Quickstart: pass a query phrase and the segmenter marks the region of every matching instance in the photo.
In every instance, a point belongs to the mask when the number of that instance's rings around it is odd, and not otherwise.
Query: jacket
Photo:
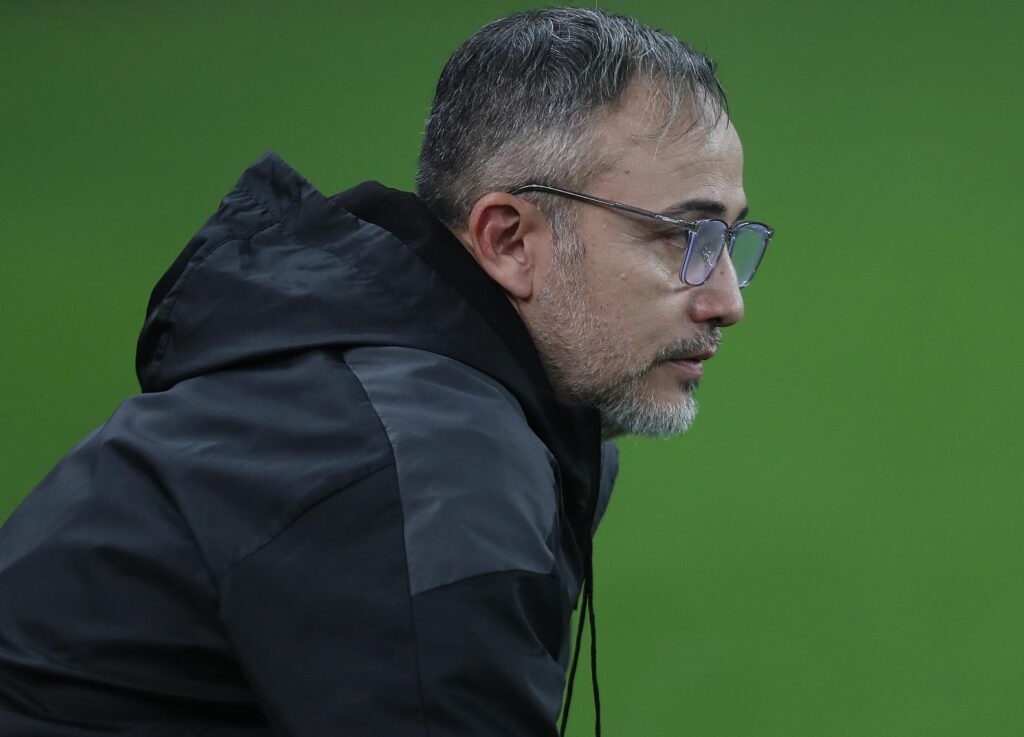
[[[608,500],[617,463],[614,445],[601,443],[598,413],[557,403],[526,328],[500,289],[416,197],[369,182],[334,197],[325,197],[274,154],[269,153],[249,169],[156,285],[138,344],[136,368],[143,392],[130,398],[55,467],[0,529],[0,736],[171,735],[387,736],[552,735],[565,681],[571,617],[590,555],[591,536]]]

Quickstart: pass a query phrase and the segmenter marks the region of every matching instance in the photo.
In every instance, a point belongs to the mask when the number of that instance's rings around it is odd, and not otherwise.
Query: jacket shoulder
[[[495,379],[456,360],[426,351],[400,347],[373,347],[348,350],[344,358],[361,383],[381,421],[393,451],[404,523],[404,531],[411,589],[414,594],[474,576],[509,571],[524,571],[545,574],[554,571],[557,547],[559,496],[555,463],[548,449],[530,428],[515,397]]]
[[[215,579],[240,560],[269,542],[300,516],[334,494],[394,464],[386,436],[361,387],[338,352],[325,350],[292,355],[213,372],[180,382],[167,390],[137,395],[126,400],[109,421],[67,456],[32,496],[59,502],[62,512],[138,508],[163,509],[181,519]],[[137,554],[159,556],[161,551],[146,546]],[[119,535],[109,530],[102,535],[114,541]],[[34,504],[26,504],[26,517]]]

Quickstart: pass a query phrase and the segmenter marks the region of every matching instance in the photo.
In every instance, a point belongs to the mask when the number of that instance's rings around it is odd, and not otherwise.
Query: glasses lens
[[[768,238],[768,230],[765,226],[754,223],[745,223],[739,227],[735,234],[731,251],[731,255],[739,286],[744,287],[751,281],[763,256]]]
[[[714,269],[724,247],[727,228],[724,222],[717,220],[706,220],[700,222],[700,226],[692,236],[681,274],[682,281],[689,285],[696,286],[702,284]]]

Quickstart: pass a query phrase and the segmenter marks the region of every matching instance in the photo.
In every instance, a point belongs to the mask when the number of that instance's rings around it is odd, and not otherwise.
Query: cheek
[[[649,247],[650,261],[650,268],[652,272],[656,272],[658,281],[662,288],[671,289],[680,284],[680,274],[685,260],[686,252],[685,247],[680,247],[679,243],[668,238],[660,238],[651,242]]]
[[[620,237],[615,248],[590,248],[585,263],[585,302],[592,324],[601,331],[609,342],[619,343],[628,352],[643,356],[660,350],[686,331],[681,327],[685,316],[685,287],[678,279],[684,253],[676,246],[661,239],[642,242],[625,241]]]
[[[604,335],[611,345],[619,347],[625,352],[642,357],[655,354],[684,334],[685,310],[683,295],[678,291],[666,289],[664,280],[637,279],[636,275],[624,274],[606,286],[605,292],[587,301],[593,322]]]

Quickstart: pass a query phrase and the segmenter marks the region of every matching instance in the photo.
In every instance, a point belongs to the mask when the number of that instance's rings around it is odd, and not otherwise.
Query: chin
[[[601,414],[603,435],[606,439],[627,434],[655,437],[669,437],[680,434],[689,429],[696,417],[698,404],[690,388],[672,399],[659,401],[650,396],[645,397],[645,401],[635,398],[622,397],[612,401],[603,403],[598,408]]]

